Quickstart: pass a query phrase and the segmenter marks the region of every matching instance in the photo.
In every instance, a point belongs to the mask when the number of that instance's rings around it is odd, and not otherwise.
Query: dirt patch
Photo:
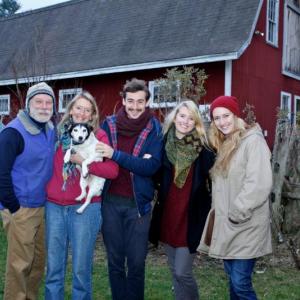
[[[285,242],[281,243],[278,243],[273,240],[273,253],[269,255],[262,257],[257,260],[256,269],[262,271],[267,267],[296,267],[295,262],[291,253]],[[149,250],[147,258],[147,262],[151,264],[158,265],[167,265],[167,257],[161,244],[158,248],[153,247],[153,245],[149,243]],[[213,266],[223,268],[222,260],[216,259],[211,258],[203,254],[197,253],[195,261],[195,265],[201,267],[209,266]],[[105,260],[104,246],[101,234],[97,242],[103,251],[96,251],[97,258],[101,260]],[[295,242],[295,250],[300,261],[300,254],[299,239],[294,235],[290,235],[288,236],[284,236],[284,239],[287,240],[291,237]]]
[[[298,235],[284,235],[284,242],[279,243],[273,239],[273,253],[269,255],[262,257],[257,260],[256,267],[257,272],[262,272],[268,267],[295,267],[296,269],[296,264],[291,252],[286,243],[290,239],[294,240],[294,245],[295,251],[300,263],[300,248],[299,239]],[[164,251],[163,247],[160,246],[156,249],[150,246],[147,260],[156,264],[167,264],[167,258]],[[216,267],[223,268],[222,260],[216,259],[211,258],[206,255],[198,253],[194,262],[196,266],[203,267],[212,265]]]

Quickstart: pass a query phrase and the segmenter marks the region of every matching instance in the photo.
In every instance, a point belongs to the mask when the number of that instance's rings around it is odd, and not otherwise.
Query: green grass
[[[259,299],[270,300],[300,300],[300,272],[293,267],[278,267],[266,264],[268,260],[264,260],[264,267],[266,266],[265,272],[261,274],[254,273],[253,282]],[[199,286],[201,300],[228,300],[227,281],[222,266],[221,262],[210,259],[198,257],[195,262],[195,276],[198,282]],[[164,300],[173,299],[171,278],[170,274],[163,251],[161,249],[157,251],[150,251],[147,260],[146,277],[145,300]],[[105,255],[101,241],[98,242],[96,251],[93,275],[93,287],[94,299],[99,300],[110,300],[111,296],[108,282],[108,278]],[[3,296],[3,291],[5,267],[6,247],[6,241],[1,224],[0,226],[0,300]],[[69,268],[66,280],[65,299],[71,299],[71,273]],[[44,299],[43,294],[43,284],[40,290],[40,295],[39,299]]]

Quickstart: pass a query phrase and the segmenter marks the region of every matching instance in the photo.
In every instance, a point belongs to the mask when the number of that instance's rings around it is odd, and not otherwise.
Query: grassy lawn
[[[266,270],[263,272],[258,272],[254,274],[254,284],[259,299],[272,300],[300,300],[300,272],[290,265],[279,267],[271,263],[272,257],[258,263],[258,270]],[[226,277],[223,271],[222,264],[218,261],[201,257],[197,257],[195,264],[195,274],[199,285],[201,300],[221,300],[230,299],[227,295],[227,284]],[[166,258],[161,250],[152,250],[148,256],[147,262],[145,296],[145,300],[164,300],[173,299],[172,294],[172,287],[170,274],[166,262]],[[105,255],[101,241],[97,245],[93,276],[94,284],[94,300],[107,300],[111,299],[108,282],[108,278]],[[3,289],[5,268],[6,246],[6,242],[1,223],[0,236],[0,299],[3,299]],[[71,279],[70,271],[69,270],[66,282],[66,295],[65,299],[71,299],[70,285]],[[39,299],[43,299],[43,287],[42,285]]]

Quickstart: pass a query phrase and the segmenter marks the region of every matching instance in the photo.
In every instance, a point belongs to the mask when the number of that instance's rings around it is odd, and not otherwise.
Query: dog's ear
[[[94,128],[93,127],[92,125],[88,124],[88,128],[89,132],[92,132]]]

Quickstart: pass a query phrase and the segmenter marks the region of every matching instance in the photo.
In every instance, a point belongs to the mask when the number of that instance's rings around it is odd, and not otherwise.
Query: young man
[[[3,300],[37,299],[39,285],[44,272],[44,259],[45,255],[44,244],[44,217],[45,187],[52,173],[52,166],[55,136],[53,126],[50,120],[55,108],[55,96],[51,87],[43,82],[32,86],[28,90],[26,100],[26,107],[24,111],[20,111],[15,119],[10,122],[0,134],[0,201],[3,209],[1,213],[8,244],[5,286]]]
[[[162,141],[161,128],[159,122],[151,113],[147,106],[149,101],[150,95],[148,88],[143,80],[133,79],[125,84],[121,93],[123,106],[115,115],[107,117],[102,127],[109,135],[112,147],[101,143],[98,149],[104,156],[112,159],[119,164],[119,176],[110,182],[106,181],[104,202],[102,207],[103,221],[102,231],[107,252],[110,284],[113,300],[144,300],[144,284],[145,262],[148,245],[148,236],[151,214],[151,202],[154,196],[154,185],[151,177],[159,168],[161,163]]]

